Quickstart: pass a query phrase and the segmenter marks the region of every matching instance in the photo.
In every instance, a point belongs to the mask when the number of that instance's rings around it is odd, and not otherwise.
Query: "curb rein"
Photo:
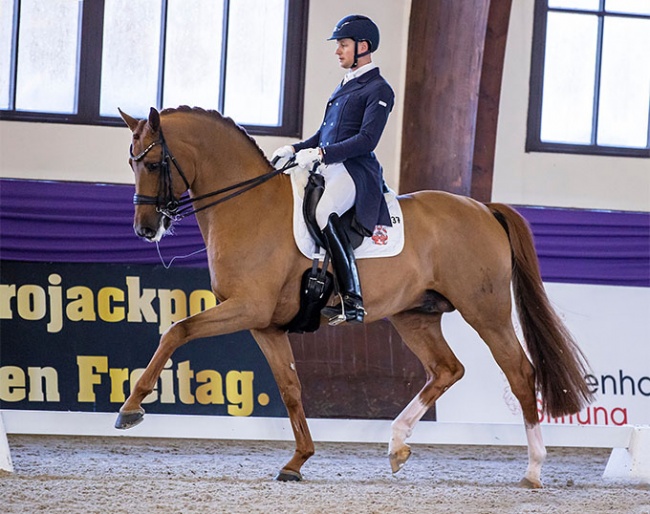
[[[171,163],[175,167],[189,191],[190,185],[182,169],[170,151],[160,129],[160,139],[152,143],[137,155],[133,155],[133,145],[131,144],[129,151],[131,159],[135,162],[140,162],[155,146],[161,146],[162,151],[161,160],[157,163],[149,163],[145,165],[149,171],[160,171],[158,197],[134,194],[133,205],[154,205],[156,210],[174,222],[179,221],[195,213],[224,202],[260,185],[274,177],[297,165],[294,160],[290,160],[283,167],[245,181],[193,198],[186,196],[176,199],[173,192],[171,170]],[[198,201],[225,193],[236,190],[230,194],[201,207],[195,209],[192,204]],[[273,167],[279,158],[275,158],[271,163]]]

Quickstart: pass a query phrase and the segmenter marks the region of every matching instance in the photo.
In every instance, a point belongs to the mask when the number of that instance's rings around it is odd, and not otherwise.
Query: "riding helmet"
[[[369,18],[362,15],[350,15],[341,19],[334,28],[332,35],[328,40],[336,40],[346,38],[350,38],[356,42],[367,41],[370,47],[370,52],[376,51],[379,45],[380,36],[378,26]]]

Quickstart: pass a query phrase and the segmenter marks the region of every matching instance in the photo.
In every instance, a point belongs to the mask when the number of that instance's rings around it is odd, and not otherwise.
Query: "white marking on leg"
[[[542,465],[546,457],[546,450],[543,441],[540,424],[536,424],[532,426],[526,424],[526,432],[528,447],[528,453],[529,461],[527,470],[525,476],[529,481],[536,485],[541,486],[541,471]]]
[[[428,407],[421,401],[418,393],[393,422],[391,426],[392,430],[392,435],[389,444],[389,453],[392,454],[394,453],[405,445],[405,440],[410,436],[415,425],[427,411]]]

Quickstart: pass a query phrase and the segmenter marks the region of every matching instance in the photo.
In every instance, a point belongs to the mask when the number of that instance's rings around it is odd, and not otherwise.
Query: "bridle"
[[[157,163],[145,164],[149,171],[159,171],[159,183],[158,196],[154,197],[146,195],[134,194],[133,201],[134,205],[154,205],[157,211],[173,221],[177,221],[208,208],[224,202],[260,185],[290,168],[296,166],[295,162],[290,161],[283,167],[245,181],[240,182],[219,190],[195,197],[183,196],[177,199],[173,192],[171,168],[172,163],[183,180],[186,188],[190,190],[190,185],[182,169],[167,146],[161,130],[160,131],[160,139],[149,144],[141,153],[134,155],[132,144],[129,151],[131,159],[135,162],[140,162],[155,146],[161,146],[161,160]],[[229,192],[234,192],[196,209],[191,205],[195,202]]]
[[[184,173],[171,153],[161,132],[160,139],[149,144],[142,152],[137,155],[133,155],[133,145],[131,145],[129,151],[132,161],[137,162],[141,161],[155,146],[160,146],[162,151],[161,160],[157,163],[151,163],[145,165],[149,171],[159,171],[159,182],[158,193],[156,197],[145,195],[135,194],[132,202],[136,205],[154,205],[158,211],[167,217],[173,220],[179,215],[179,208],[191,202],[188,198],[176,199],[173,190],[170,162],[174,164],[186,186],[188,190],[190,186]]]

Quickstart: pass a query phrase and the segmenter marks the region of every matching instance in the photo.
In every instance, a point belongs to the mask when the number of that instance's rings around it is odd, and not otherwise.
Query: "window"
[[[303,0],[0,0],[0,119],[107,125],[121,125],[117,107],[136,117],[146,117],[150,106],[165,108],[183,104],[218,110],[243,125],[253,134],[300,136],[302,115],[308,1]]]
[[[536,0],[535,13],[526,150],[627,156],[650,157],[650,50],[650,0]]]

